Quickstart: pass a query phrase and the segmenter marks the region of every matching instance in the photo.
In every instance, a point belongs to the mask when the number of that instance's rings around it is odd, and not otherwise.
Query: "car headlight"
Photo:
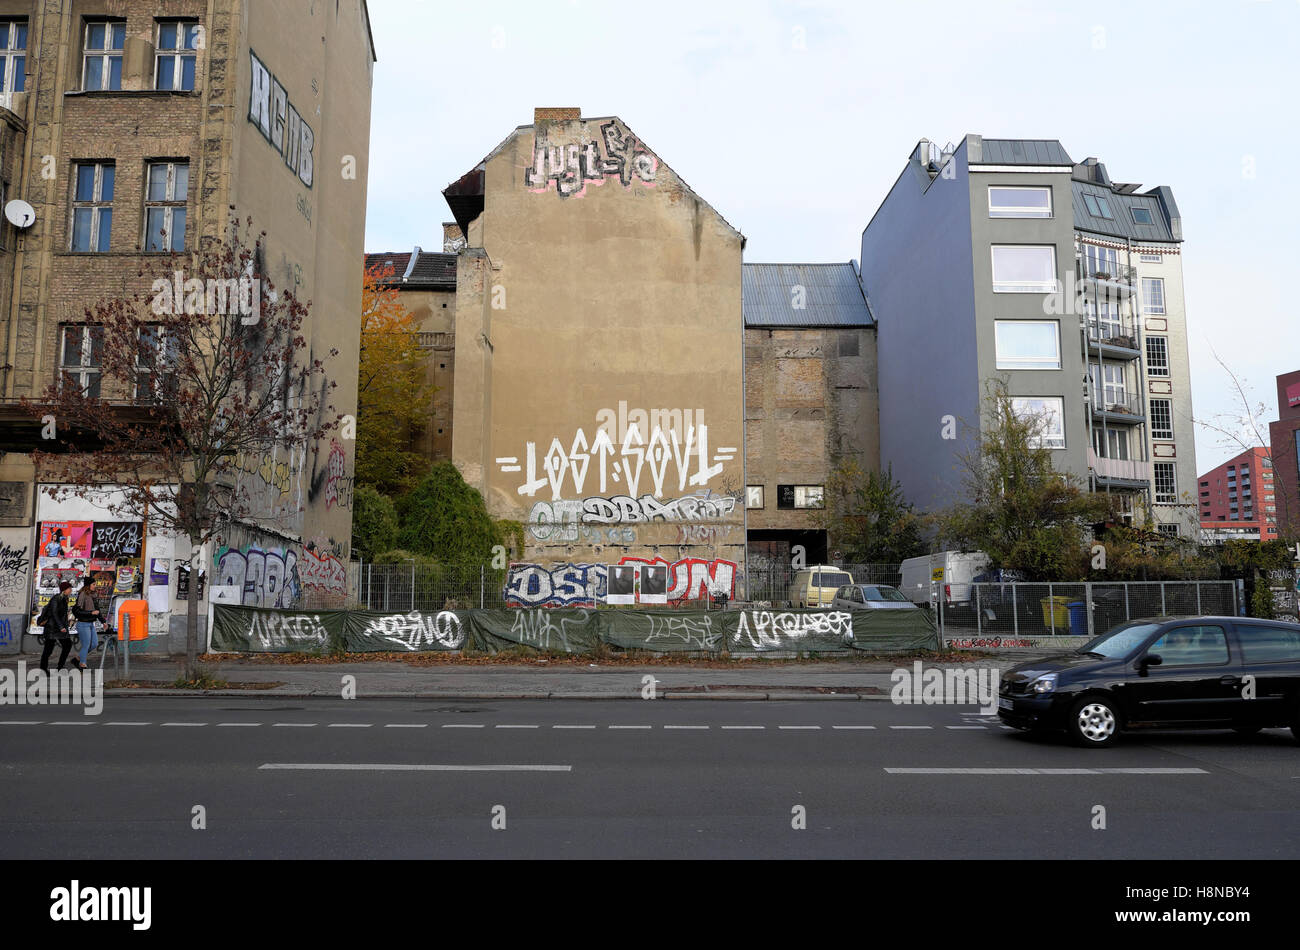
[[[1050,693],[1056,689],[1057,681],[1057,674],[1051,673],[1040,677],[1031,684],[1032,691],[1037,694]]]

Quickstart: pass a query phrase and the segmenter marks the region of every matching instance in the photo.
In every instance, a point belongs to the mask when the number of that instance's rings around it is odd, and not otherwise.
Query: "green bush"
[[[444,564],[471,564],[491,561],[493,547],[502,543],[501,531],[491,517],[479,492],[467,484],[454,464],[444,461],[436,464],[414,489],[397,502],[399,524],[398,545],[414,554],[429,556]]]
[[[391,499],[369,486],[363,486],[356,489],[354,496],[352,543],[353,552],[361,558],[372,560],[378,555],[396,547],[399,530],[397,511]]]

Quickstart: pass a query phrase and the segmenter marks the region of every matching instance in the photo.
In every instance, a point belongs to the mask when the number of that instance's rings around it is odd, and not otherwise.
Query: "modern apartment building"
[[[354,413],[372,75],[375,55],[365,0],[313,3],[308,0],[0,0],[0,168],[5,202],[18,198],[33,210],[28,221],[0,224],[0,473],[0,548],[8,581],[0,587],[0,614],[22,631],[28,609],[68,572],[104,579],[110,594],[124,567],[169,591],[151,597],[150,650],[183,649],[185,579],[174,563],[192,555],[183,540],[157,536],[147,523],[118,524],[108,509],[114,487],[103,485],[100,499],[50,499],[30,456],[40,427],[16,404],[60,378],[95,386],[97,331],[85,311],[100,300],[148,292],[173,251],[183,253],[226,231],[232,210],[265,233],[260,276],[314,304],[301,332],[333,383],[325,410],[330,415]],[[236,603],[290,607],[306,595],[342,599],[350,550],[352,441],[327,438],[302,452],[247,460],[245,487],[266,515],[234,526],[208,558],[207,587],[233,590]],[[86,545],[63,550],[40,543],[43,527],[63,525]]]
[[[1279,420],[1270,424],[1270,438],[1276,484],[1276,502],[1280,537],[1290,541],[1300,541],[1300,370],[1277,376],[1277,394],[1279,410]]]
[[[1056,140],[987,139],[969,135],[944,149],[922,139],[862,235],[862,276],[878,325],[881,455],[918,508],[934,509],[950,503],[961,492],[960,457],[983,420],[992,381],[1002,381],[1017,409],[1045,420],[1043,439],[1059,470],[1071,473],[1094,491],[1112,493],[1128,518],[1141,522],[1149,511],[1156,530],[1194,538],[1198,517],[1193,492],[1196,475],[1181,268],[1182,223],[1170,189],[1113,182],[1096,158],[1075,163]]]
[[[1270,448],[1258,447],[1242,453],[1214,469],[1201,475],[1198,480],[1198,501],[1201,542],[1210,543],[1232,539],[1269,541],[1278,539],[1277,510],[1274,469]]]

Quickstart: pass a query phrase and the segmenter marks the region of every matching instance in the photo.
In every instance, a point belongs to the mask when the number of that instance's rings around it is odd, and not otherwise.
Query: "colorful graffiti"
[[[617,180],[627,189],[636,180],[646,187],[655,188],[659,163],[657,157],[647,149],[641,141],[613,120],[600,126],[601,138],[577,143],[552,144],[542,134],[535,137],[533,163],[524,171],[524,185],[534,193],[545,193],[553,188],[561,198],[585,197],[587,185],[603,186],[607,180]]]
[[[642,479],[647,473],[653,486],[653,498],[664,497],[665,483],[682,493],[689,486],[705,486],[723,471],[723,462],[735,460],[738,450],[734,447],[720,447],[710,454],[707,425],[689,427],[684,435],[675,429],[666,430],[656,425],[647,441],[633,424],[617,449],[606,428],[599,428],[590,440],[584,430],[578,429],[567,450],[559,438],[554,438],[541,461],[542,475],[538,475],[537,443],[526,442],[523,463],[516,457],[497,457],[495,462],[503,474],[523,473],[526,477],[516,493],[530,497],[549,485],[553,502],[560,501],[565,493],[582,497],[589,474],[598,474],[600,494],[608,492],[612,483],[621,483],[630,499],[639,496]],[[669,482],[670,467],[675,478]]]
[[[608,593],[608,566],[604,564],[566,564],[550,566],[520,563],[510,565],[505,592],[506,605],[516,607],[589,607],[605,601]],[[667,599],[669,603],[682,603],[722,596],[733,599],[737,566],[732,560],[685,558],[671,563],[661,558],[622,557],[618,565],[658,565],[666,567],[669,581]]]
[[[346,567],[342,561],[331,553],[308,548],[303,551],[299,564],[299,579],[304,588],[335,595],[347,594],[347,578]]]
[[[581,532],[584,538],[589,535],[579,529],[585,526],[638,525],[654,522],[687,522],[710,521],[724,518],[736,510],[738,502],[734,496],[724,495],[714,496],[709,489],[695,494],[661,502],[648,493],[638,499],[625,495],[606,497],[595,496],[579,500],[537,501],[529,513],[529,530],[534,539],[541,541],[577,541]],[[594,538],[599,542],[600,535],[598,530]]]
[[[278,499],[288,495],[292,482],[292,467],[288,462],[276,462],[272,457],[241,452],[235,457],[235,467],[240,471],[250,475],[256,475],[267,489],[273,492]]]
[[[301,593],[298,569],[298,554],[291,548],[275,548],[264,550],[255,545],[244,548],[222,548],[216,559],[216,582],[218,586],[234,587],[242,591],[241,603],[246,606],[274,608],[288,608],[297,603]]]
[[[331,440],[331,448],[327,464],[327,477],[325,485],[325,494],[327,510],[337,504],[350,511],[353,501],[354,479],[346,474],[346,454],[337,440]]]

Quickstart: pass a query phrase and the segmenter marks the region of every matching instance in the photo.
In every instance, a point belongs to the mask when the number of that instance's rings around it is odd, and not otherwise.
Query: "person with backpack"
[[[68,624],[68,605],[67,592],[73,586],[67,580],[59,584],[59,591],[50,600],[37,618],[37,624],[44,628],[45,644],[40,663],[41,670],[49,674],[49,659],[57,640],[63,646],[57,667],[61,671],[71,649],[71,640]]]
[[[73,611],[79,640],[79,646],[75,667],[85,671],[87,655],[99,645],[95,630],[96,623],[102,618],[92,591],[92,577],[88,574],[83,580],[83,584],[73,607]]]

